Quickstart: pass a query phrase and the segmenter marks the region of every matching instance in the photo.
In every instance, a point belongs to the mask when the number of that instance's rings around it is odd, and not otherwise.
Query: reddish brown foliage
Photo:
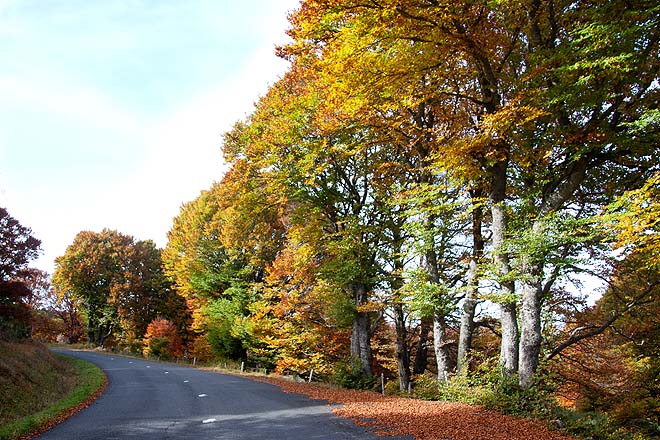
[[[162,357],[180,357],[183,353],[183,345],[180,336],[178,335],[176,326],[169,321],[161,318],[157,318],[148,325],[144,340],[144,354]]]

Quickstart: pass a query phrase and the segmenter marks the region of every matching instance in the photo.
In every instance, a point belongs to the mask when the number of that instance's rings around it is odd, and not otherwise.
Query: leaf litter
[[[305,395],[313,399],[342,405],[332,410],[336,415],[351,419],[356,425],[367,427],[378,436],[394,436],[413,435],[416,440],[574,440],[574,438],[552,430],[542,421],[503,415],[495,411],[459,403],[430,401],[402,397],[384,396],[375,392],[338,389],[313,383],[295,382],[271,377],[251,378],[270,383],[279,387],[285,392]]]

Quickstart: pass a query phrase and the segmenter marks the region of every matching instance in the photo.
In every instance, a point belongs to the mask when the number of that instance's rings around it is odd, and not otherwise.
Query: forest
[[[305,0],[290,16],[289,42],[276,50],[291,66],[256,103],[252,112],[223,135],[221,149],[229,170],[195,199],[182,205],[164,249],[114,230],[82,231],[57,262],[51,288],[42,288],[42,302],[34,305],[30,331],[34,338],[80,342],[166,358],[185,358],[208,363],[233,360],[285,374],[315,377],[353,388],[377,388],[386,377],[388,392],[479,403],[484,390],[494,390],[501,409],[524,413],[539,411],[541,397],[575,412],[601,414],[613,435],[592,438],[620,438],[629,431],[655,439],[660,433],[660,156],[659,152],[660,119],[660,6],[656,1],[520,0]],[[17,274],[2,272],[2,283],[9,283]]]

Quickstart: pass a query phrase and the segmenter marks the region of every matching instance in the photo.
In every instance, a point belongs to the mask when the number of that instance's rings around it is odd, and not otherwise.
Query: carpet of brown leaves
[[[502,415],[494,411],[457,403],[435,402],[406,398],[385,396],[372,392],[337,389],[311,383],[299,383],[270,377],[257,379],[278,385],[284,392],[302,394],[314,399],[327,401],[342,406],[334,410],[335,414],[352,419],[356,424],[368,427],[379,435],[388,436],[411,435],[418,440],[573,440],[573,438],[551,430],[543,422]]]

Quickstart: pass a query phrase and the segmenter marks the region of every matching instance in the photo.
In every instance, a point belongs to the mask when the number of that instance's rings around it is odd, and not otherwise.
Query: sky
[[[257,99],[286,71],[287,63],[273,55],[276,45],[286,43],[287,15],[298,7],[298,0],[0,0],[0,205],[42,241],[42,256],[31,265],[52,273],[56,256],[61,256],[79,231],[109,228],[164,247],[167,241],[166,235],[182,205],[221,179],[226,167],[221,158],[222,134],[248,115]]]

